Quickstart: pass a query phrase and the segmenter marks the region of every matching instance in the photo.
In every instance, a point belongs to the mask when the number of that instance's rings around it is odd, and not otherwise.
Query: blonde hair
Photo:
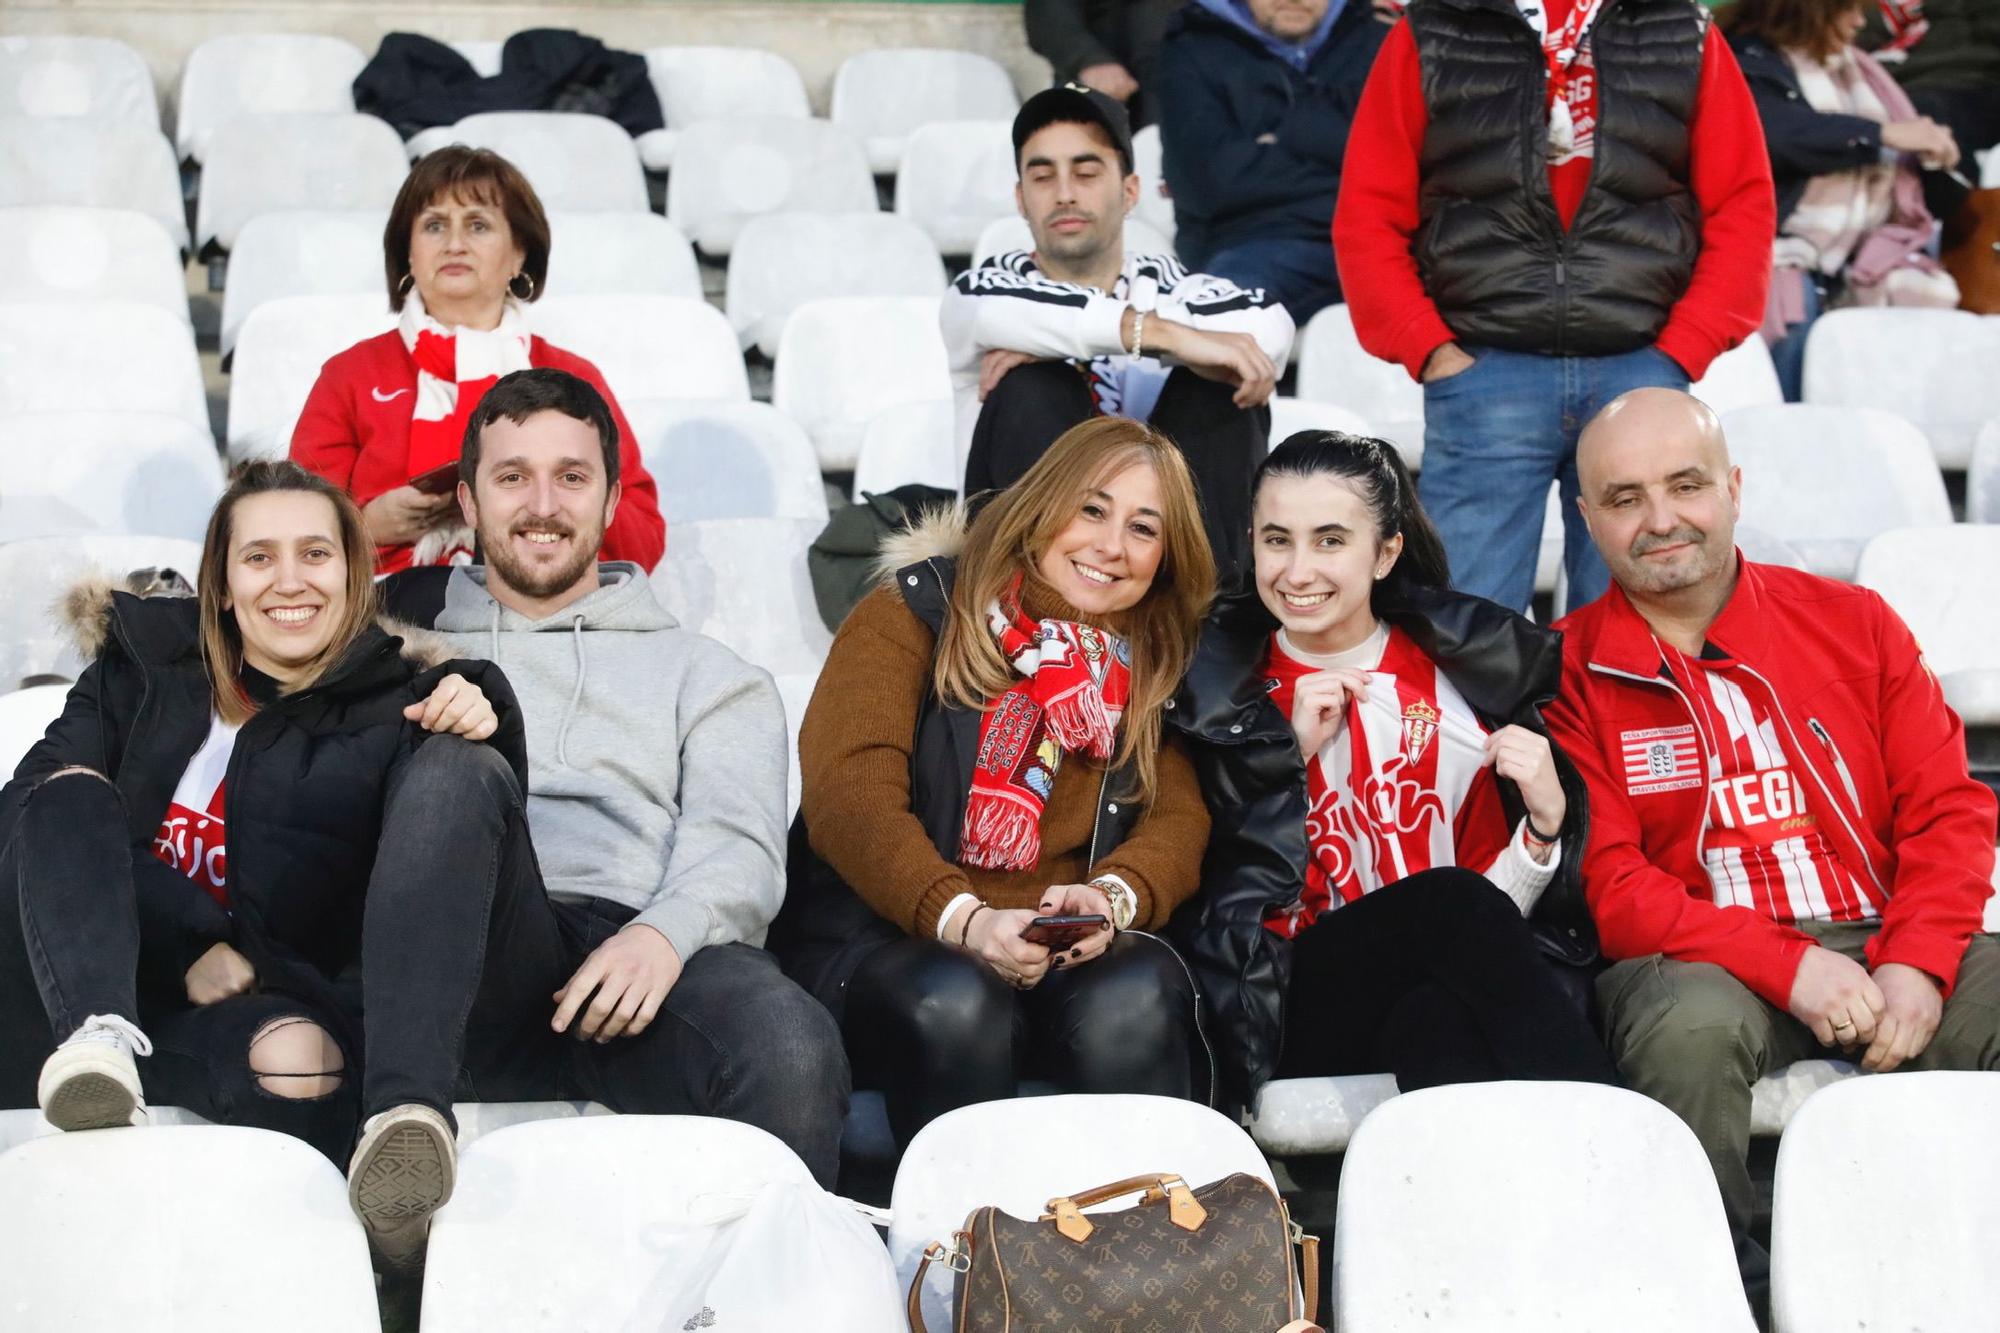
[[[325,497],[333,506],[347,568],[345,609],[327,646],[306,664],[299,678],[283,692],[294,693],[312,686],[373,620],[375,608],[373,573],[374,548],[358,508],[345,491],[290,461],[252,461],[239,468],[213,511],[207,528],[198,575],[200,646],[214,710],[226,721],[241,725],[256,711],[242,690],[239,679],[243,663],[241,632],[234,615],[222,605],[228,595],[228,574],[235,505],[248,496],[284,492],[301,492]]]
[[[1215,586],[1216,572],[1189,469],[1178,448],[1162,433],[1134,420],[1103,416],[1067,430],[1019,480],[993,498],[970,527],[958,561],[956,581],[934,665],[933,691],[946,704],[983,710],[1015,683],[1015,675],[988,629],[986,611],[1016,579],[1039,580],[1038,562],[1061,531],[1075,519],[1085,498],[1132,465],[1143,463],[1153,468],[1161,495],[1162,559],[1150,587],[1138,603],[1120,616],[1131,655],[1131,691],[1113,764],[1134,767],[1138,786],[1127,798],[1148,801],[1156,790],[1163,707],[1175,692],[1191,660]]]

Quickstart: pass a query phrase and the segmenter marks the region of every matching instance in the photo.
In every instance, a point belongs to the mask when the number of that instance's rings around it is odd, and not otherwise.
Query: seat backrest
[[[369,210],[387,214],[409,169],[400,138],[383,119],[359,113],[316,112],[235,117],[219,126],[211,138],[197,205],[196,246],[203,249],[212,243],[231,250],[244,224],[261,213],[298,210]]]
[[[109,578],[116,581],[132,571],[149,568],[171,568],[192,586],[197,580],[201,549],[199,543],[176,537],[93,535],[26,539],[0,543],[0,585],[9,591],[0,601],[0,688],[31,676],[51,673],[75,680],[87,664],[76,652],[70,631],[58,618],[58,599],[84,578]]]
[[[1967,466],[1977,430],[2000,412],[2000,323],[1963,310],[1876,307],[1839,309],[1822,316],[1811,325],[1804,362],[1803,397],[1807,404],[1878,407],[1901,415],[1922,429],[1941,467],[1957,469]]]
[[[836,298],[798,306],[784,329],[774,367],[772,401],[799,422],[813,439],[824,471],[848,470],[854,466],[866,425],[880,410],[903,403],[951,398],[951,385],[947,356],[938,323],[938,302],[928,298]]]
[[[355,343],[394,328],[396,318],[388,311],[385,296],[380,293],[291,296],[265,302],[250,313],[239,330],[230,380],[227,432],[227,456],[231,462],[287,456],[298,417],[326,361]]]
[[[505,41],[497,39],[469,39],[452,41],[450,45],[471,64],[476,74],[483,78],[496,76],[502,71]]]
[[[1850,579],[1866,539],[1894,527],[1949,526],[1953,519],[1942,477],[1923,434],[1908,422],[1880,409],[1806,404],[1741,408],[1724,416],[1723,426],[1733,460],[1743,471],[1741,522],[1771,533],[1797,548],[1816,573]]]
[[[1743,407],[1777,405],[1784,401],[1776,370],[1767,345],[1761,337],[1753,334],[1742,343],[1716,357],[1702,378],[1691,385],[1689,391],[1719,415]]]
[[[199,542],[204,536],[208,515],[222,491],[224,476],[212,434],[179,416],[75,409],[0,417],[0,540],[67,534],[98,533],[177,537]]]
[[[2000,1270],[1990,1260],[2000,1241],[2000,1140],[1992,1131],[2000,1119],[2000,1080],[1992,1072],[1930,1072],[1848,1080],[1818,1092],[1797,1111],[1780,1142],[1774,1182],[1771,1260],[1772,1326],[1780,1333],[1839,1328],[1971,1329],[1989,1325],[2000,1302]]]
[[[914,482],[957,492],[962,482],[957,459],[954,405],[950,400],[928,400],[891,406],[875,414],[865,426],[854,471],[853,488],[856,495],[884,492]]]
[[[930,237],[908,218],[886,213],[776,213],[750,219],[741,230],[731,256],[726,295],[727,313],[740,341],[774,358],[789,314],[805,302],[844,296],[888,296],[941,297],[947,282],[944,263]]]
[[[305,34],[239,34],[208,39],[191,51],[181,75],[176,118],[176,140],[181,158],[204,163],[211,138],[219,126],[235,116],[304,112],[353,112],[352,84],[366,64],[366,55],[355,45],[334,37]]]
[[[669,525],[667,552],[652,581],[661,602],[687,628],[715,638],[747,660],[775,674],[814,674],[823,663],[832,638],[818,616],[804,555],[825,524],[819,519],[746,518],[703,520]]]
[[[2000,415],[1980,427],[1968,465],[1965,510],[1966,521],[1974,523],[2000,523]]]
[[[988,223],[1016,212],[1014,189],[1016,180],[1009,122],[1002,120],[938,121],[919,126],[910,133],[904,149],[896,194],[896,213],[924,228],[944,255],[970,256]]]
[[[0,692],[0,770],[11,775],[29,751],[45,734],[49,726],[61,715],[69,693],[69,685],[49,684]],[[0,690],[11,684],[12,680],[0,680]]]
[[[75,206],[0,208],[0,299],[37,301],[103,297],[127,299],[153,305],[183,320],[189,318],[188,294],[181,253],[175,240],[156,219],[134,210]]]
[[[171,146],[158,130],[81,118],[44,118],[0,115],[0,208],[54,205],[130,209],[147,214],[162,226],[178,248],[187,248],[188,236],[178,170]]]
[[[909,1283],[926,1244],[949,1241],[975,1207],[990,1205],[1021,1219],[1038,1217],[1052,1197],[1075,1194],[1139,1174],[1174,1173],[1197,1187],[1238,1172],[1271,1181],[1270,1165],[1236,1122],[1198,1103],[1159,1096],[1058,1094],[1033,1099],[985,1102],[957,1109],[933,1120],[912,1139],[899,1164],[893,1186],[888,1244],[900,1281]],[[923,1303],[930,1329],[953,1327],[947,1313],[952,1274],[935,1264],[927,1275]],[[1016,1151],[1006,1145],[1022,1143],[1024,1131],[1032,1134],[1033,1149]],[[1137,1201],[1125,1197],[1108,1206],[1125,1209]]]
[[[731,518],[793,518],[824,523],[829,515],[825,492],[810,440],[798,426],[771,404],[758,402],[687,403],[678,401],[628,400],[621,403],[635,431],[642,460],[658,486],[660,504],[670,528],[685,522]]]
[[[379,293],[384,289],[383,234],[388,214],[381,209],[327,211],[303,210],[260,213],[244,223],[230,252],[219,334],[220,347],[225,357],[232,352],[245,319],[262,302],[289,296]]]
[[[493,1131],[462,1150],[453,1199],[433,1219],[426,1264],[422,1322],[428,1333],[478,1333],[521,1327],[669,1328],[663,1316],[634,1323],[664,1250],[728,1204],[768,1184],[811,1184],[806,1166],[776,1138],[756,1127],[719,1117],[626,1115],[543,1120]],[[773,1274],[780,1273],[784,1256],[773,1256]]]
[[[866,143],[871,167],[878,175],[898,172],[906,140],[920,126],[939,121],[998,120],[1011,122],[1020,104],[1008,71],[991,58],[966,51],[928,48],[866,50],[846,59],[835,73],[829,117]]]
[[[811,115],[806,89],[797,69],[781,55],[763,49],[707,46],[663,46],[650,48],[644,53],[668,129],[679,131],[708,119],[773,116],[804,119]]]
[[[150,71],[137,49],[117,40],[85,36],[0,36],[0,114],[42,117],[85,117],[121,122],[156,133],[160,127],[158,101]]]
[[[1748,1333],[1753,1328],[1713,1174],[1692,1132],[1671,1111],[1638,1094],[1592,1084],[1514,1082],[1458,1085],[1413,1091],[1389,1100],[1361,1122],[1348,1147],[1340,1183],[1334,1245],[1335,1321],[1355,1333],[1540,1333],[1552,1327],[1620,1329],[1622,1333]]]
[[[680,230],[665,218],[649,212],[603,211],[552,214],[549,218],[551,237],[547,292],[563,296],[617,294],[703,297],[702,282],[692,247]]]
[[[1033,250],[1034,241],[1027,221],[1015,212],[991,221],[982,228],[972,252],[972,266],[977,267],[996,255],[1018,250]],[[1123,244],[1126,254],[1174,255],[1172,239],[1136,214],[1127,217],[1123,226]]]
[[[0,304],[0,414],[85,408],[175,414],[201,431],[209,428],[207,401],[190,323],[153,305],[119,299],[99,298]]]
[[[1347,305],[1339,304],[1326,307],[1312,317],[1299,338],[1297,393],[1300,398],[1329,402],[1358,413],[1373,426],[1375,434],[1396,444],[1410,467],[1420,467],[1423,438],[1423,389],[1397,364],[1379,360],[1361,348]]]
[[[97,1333],[161,1326],[164,1311],[175,1326],[227,1333],[269,1329],[278,1310],[284,1327],[303,1333],[376,1333],[380,1326],[365,1234],[348,1207],[342,1174],[321,1153],[291,1136],[238,1127],[203,1125],[53,1135],[30,1140],[0,1156],[0,1252],[0,1304],[14,1327]]]
[[[1133,135],[1134,169],[1140,180],[1140,198],[1132,216],[1145,222],[1169,239],[1169,247],[1177,229],[1174,207],[1164,175],[1161,135],[1158,125],[1149,125]]]
[[[617,398],[747,401],[750,397],[747,373],[726,316],[700,298],[650,295],[551,295],[528,306],[530,327],[547,342],[594,363]]]
[[[2000,604],[1993,596],[2000,584],[2000,525],[1960,524],[1944,527],[1904,528],[1881,532],[1866,544],[1858,564],[1855,581],[1882,594],[1914,634],[1932,671],[1940,675],[1967,670],[2000,668]]]
[[[879,209],[873,180],[860,142],[840,127],[821,120],[776,116],[702,120],[680,134],[667,189],[666,213],[702,252],[718,256],[728,255],[743,224],[754,215],[782,212],[874,212]]]
[[[1368,422],[1359,413],[1335,404],[1307,399],[1274,395],[1270,401],[1271,414],[1270,445],[1274,448],[1292,435],[1301,431],[1332,431],[1363,436],[1372,435]]]
[[[585,212],[613,210],[645,212],[650,208],[643,171],[632,137],[616,122],[602,116],[557,111],[512,111],[481,113],[465,117],[452,126],[452,141],[495,151],[519,168],[548,211]]]

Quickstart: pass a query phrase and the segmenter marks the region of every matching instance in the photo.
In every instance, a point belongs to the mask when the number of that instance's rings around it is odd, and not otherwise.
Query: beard
[[[1665,535],[1645,534],[1633,541],[1615,575],[1619,583],[1629,589],[1652,594],[1675,592],[1698,585],[1712,576],[1733,550],[1733,532],[1717,543],[1709,533],[1684,525]],[[1671,565],[1663,566],[1643,560],[1649,552],[1684,543],[1691,549]]]
[[[582,531],[562,522],[539,521],[532,523],[518,524],[505,532],[480,531],[480,544],[487,566],[507,585],[526,597],[537,599],[549,598],[572,587],[596,561],[602,544],[603,530],[601,522]],[[556,565],[532,566],[517,556],[512,545],[512,537],[530,529],[558,533],[570,539],[571,553],[569,558]]]

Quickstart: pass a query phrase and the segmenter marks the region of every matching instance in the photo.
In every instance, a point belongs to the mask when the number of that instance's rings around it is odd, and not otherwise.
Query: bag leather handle
[[[1165,1197],[1169,1205],[1169,1219],[1175,1226],[1190,1232],[1198,1231],[1208,1215],[1182,1177],[1174,1174],[1153,1173],[1140,1175],[1085,1191],[1073,1196],[1059,1196],[1050,1200],[1041,1220],[1055,1222],[1058,1232],[1074,1243],[1083,1244],[1096,1229],[1080,1210],[1128,1194],[1144,1191],[1149,1203]]]
[[[1304,1234],[1299,1239],[1302,1290],[1305,1318],[1301,1326],[1309,1328],[1318,1327],[1312,1321],[1316,1321],[1319,1310],[1319,1255],[1320,1239],[1316,1235]]]

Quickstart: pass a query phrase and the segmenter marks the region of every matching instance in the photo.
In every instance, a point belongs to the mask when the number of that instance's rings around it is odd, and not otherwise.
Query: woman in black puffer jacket
[[[1455,1082],[1531,1077],[1613,1082],[1616,1076],[1580,1002],[1596,952],[1576,873],[1586,826],[1581,780],[1548,742],[1539,714],[1560,680],[1560,638],[1491,602],[1450,591],[1442,546],[1392,445],[1337,432],[1301,432],[1272,451],[1257,473],[1249,581],[1216,605],[1171,718],[1189,742],[1213,819],[1200,896],[1175,923],[1218,1021],[1225,1089],[1246,1107],[1269,1078],[1392,1071],[1403,1089]]]

